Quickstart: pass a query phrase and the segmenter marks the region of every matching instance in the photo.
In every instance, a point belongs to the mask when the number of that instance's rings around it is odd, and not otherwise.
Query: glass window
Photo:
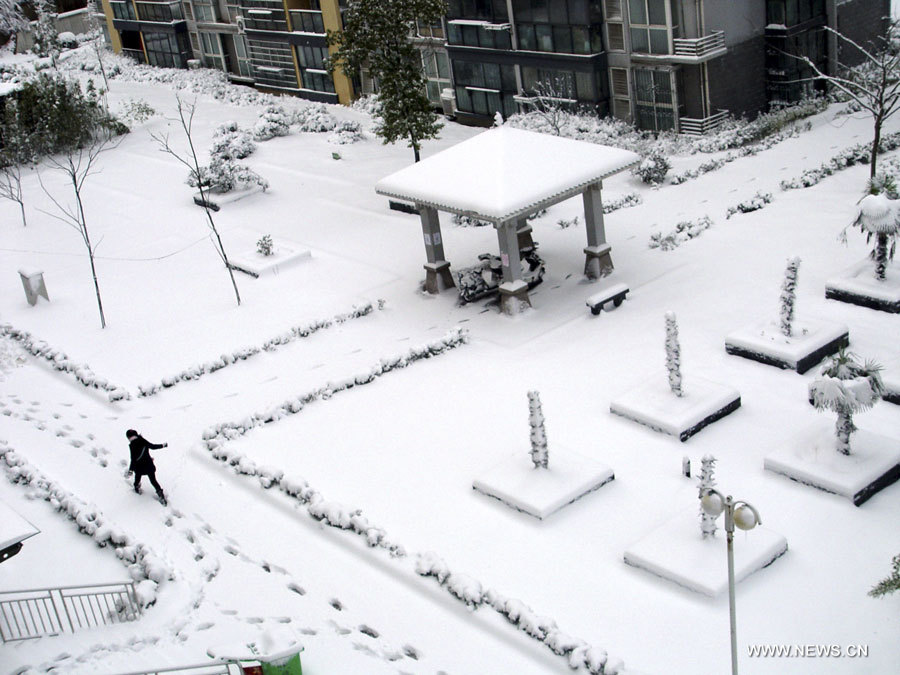
[[[591,53],[590,35],[588,27],[584,26],[573,26],[571,30],[572,38],[572,51],[576,54],[587,54]]]
[[[437,74],[439,79],[450,79],[450,69],[449,60],[447,55],[444,51],[434,52],[437,65]]]
[[[597,99],[597,94],[594,73],[575,72],[575,76],[577,97],[579,101],[593,101]]]
[[[631,28],[631,48],[633,52],[648,53],[649,51],[649,38],[646,29],[640,28]]]
[[[507,64],[500,65],[501,85],[501,89],[508,92],[517,92],[517,87],[514,66]]]
[[[668,40],[668,31],[663,29],[649,29],[650,54],[665,54],[669,53]]]
[[[549,20],[548,0],[532,0],[533,21],[547,23]],[[558,2],[561,0],[554,0],[554,2]]]
[[[567,24],[569,21],[567,11],[566,2],[559,0],[551,0],[549,3],[549,12],[550,22],[554,24]]]
[[[573,24],[589,24],[590,20],[588,10],[588,4],[587,0],[568,0],[568,8],[569,22]]]
[[[645,0],[629,0],[629,14],[631,22],[635,24],[647,24],[647,16],[645,4]]]
[[[647,23],[654,25],[667,25],[666,12],[665,3],[666,5],[666,0],[647,0],[647,4],[649,19]]]
[[[571,32],[568,26],[553,26],[553,35],[554,51],[558,53],[573,53],[572,37]]]
[[[548,24],[536,24],[535,28],[537,45],[537,51],[552,52],[553,50],[552,27]]]
[[[490,63],[484,63],[483,66],[485,87],[493,89],[500,89],[501,85],[500,68],[498,64]]]
[[[536,47],[535,28],[533,24],[521,24],[517,26],[518,30],[519,49],[535,51]]]

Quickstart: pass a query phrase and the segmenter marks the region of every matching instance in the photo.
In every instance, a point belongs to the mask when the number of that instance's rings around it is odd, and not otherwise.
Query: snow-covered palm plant
[[[880,374],[881,367],[873,362],[860,363],[853,354],[842,349],[824,365],[818,378],[809,384],[809,402],[821,411],[827,409],[837,413],[836,429],[837,443],[836,450],[845,455],[850,455],[850,435],[857,430],[853,422],[853,415],[871,408],[883,396],[884,388]]]
[[[699,478],[698,495],[698,499],[702,499],[706,491],[716,485],[715,477],[714,475],[716,458],[708,454],[702,457],[701,462],[701,472]],[[701,532],[704,539],[715,535],[717,517],[711,515],[705,512],[701,505],[700,509],[701,525]]]
[[[880,282],[885,280],[888,260],[893,258],[895,250],[897,236],[900,231],[900,213],[897,208],[897,201],[890,199],[886,190],[878,194],[869,194],[860,201],[858,215],[852,224],[867,234],[867,241],[875,236],[875,247],[871,255],[875,262],[875,276]]]
[[[668,372],[668,378],[671,390],[676,396],[683,397],[682,381],[680,369],[680,347],[676,317],[674,313],[670,311],[665,314],[666,338],[665,342],[666,358],[666,365]]]
[[[534,464],[535,468],[548,468],[548,450],[540,397],[538,391],[528,391],[530,433],[531,447],[531,457]]]
[[[799,257],[794,257],[788,260],[782,285],[780,316],[780,326],[782,334],[786,337],[791,337],[795,303],[798,268],[801,261]]]

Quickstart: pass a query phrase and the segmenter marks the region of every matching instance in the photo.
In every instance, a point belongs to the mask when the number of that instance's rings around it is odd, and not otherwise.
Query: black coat
[[[151,449],[156,450],[165,446],[162,444],[152,444],[139,435],[131,440],[129,444],[131,459],[129,470],[142,474],[155,473],[155,466],[152,458],[149,453]]]

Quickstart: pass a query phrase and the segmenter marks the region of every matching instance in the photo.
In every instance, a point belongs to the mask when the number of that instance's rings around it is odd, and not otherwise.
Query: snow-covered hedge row
[[[363,317],[373,312],[376,306],[370,302],[360,307],[355,307],[349,312],[336,315],[332,318],[319,320],[296,326],[284,333],[268,340],[258,347],[254,346],[239,349],[229,354],[222,354],[216,360],[195,365],[176,374],[162,379],[159,383],[146,383],[138,386],[139,397],[147,397],[155,395],[165,388],[169,388],[183,381],[194,380],[240,361],[245,360],[263,351],[273,351],[279,347],[301,338],[305,338],[323,329],[342,324],[349,320]],[[384,300],[377,300],[377,309],[384,309]]]
[[[455,328],[441,338],[418,347],[414,347],[402,354],[382,359],[368,370],[336,382],[329,382],[325,386],[291,398],[266,410],[257,412],[237,422],[225,422],[206,429],[203,433],[203,440],[208,441],[207,447],[212,450],[216,439],[232,439],[240,437],[254,428],[300,412],[308,404],[317,400],[327,400],[336,393],[373,382],[377,378],[394,370],[405,368],[419,360],[431,358],[465,344],[468,340],[468,333],[460,328]]]
[[[434,578],[444,589],[464,603],[472,610],[487,606],[504,616],[510,623],[534,639],[542,643],[555,653],[567,659],[569,667],[575,670],[582,668],[593,675],[615,675],[625,669],[622,661],[609,659],[606,651],[591,646],[583,640],[569,635],[560,630],[552,618],[535,614],[523,601],[509,598],[492,589],[484,589],[481,583],[469,575],[451,572],[446,563],[432,552],[417,555],[416,572],[421,576]]]
[[[790,180],[781,181],[782,190],[798,189],[814,186],[826,177],[852,166],[859,164],[868,164],[870,159],[871,143],[861,143],[845,149],[817,168],[805,170],[801,175]],[[900,132],[884,135],[879,144],[879,154],[894,150],[900,147]]]
[[[755,155],[770,148],[784,140],[798,136],[801,131],[808,131],[812,126],[807,123],[801,127],[795,127],[781,131],[756,143],[742,147],[738,150],[731,151],[721,157],[709,160],[700,164],[696,169],[691,169],[675,175],[670,178],[670,184],[678,185],[705,174],[719,169],[729,163],[741,158]]]
[[[64,514],[78,527],[79,531],[91,537],[99,547],[111,546],[117,556],[126,566],[134,582],[138,603],[145,608],[155,603],[158,585],[174,578],[173,570],[144,544],[135,540],[105,518],[94,506],[86,503],[40,472],[4,441],[0,439],[0,466],[11,483],[28,486],[33,494],[48,502],[58,511]]]
[[[747,213],[764,208],[768,204],[772,202],[773,198],[772,193],[757,192],[753,197],[728,208],[726,212],[726,219],[737,213]]]
[[[649,244],[649,248],[658,248],[664,251],[673,250],[689,239],[696,238],[705,230],[712,226],[713,222],[708,215],[705,215],[693,221],[684,221],[677,223],[674,230],[664,236],[661,232],[651,234]]]
[[[46,360],[50,366],[59,371],[72,374],[76,380],[86,387],[106,391],[111,402],[131,398],[130,393],[123,388],[113,384],[104,378],[98,376],[85,364],[79,364],[72,361],[65,353],[53,348],[45,341],[39,340],[26,331],[17,329],[9,324],[0,324],[0,333],[18,342],[28,353]]]

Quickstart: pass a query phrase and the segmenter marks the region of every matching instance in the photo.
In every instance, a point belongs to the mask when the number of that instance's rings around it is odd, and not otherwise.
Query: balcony
[[[702,38],[673,38],[673,45],[674,55],[686,60],[680,62],[691,63],[701,63],[725,54],[727,50],[723,31],[716,31]]]
[[[134,60],[138,63],[142,64],[146,63],[145,55],[143,49],[125,48],[123,47],[121,51],[122,54]]]
[[[326,33],[321,10],[299,10],[293,9],[289,11],[291,22],[291,27],[294,32],[300,32],[323,35]]]
[[[680,133],[691,136],[701,136],[706,134],[719,128],[728,116],[728,110],[720,110],[719,112],[704,118],[691,118],[681,117],[679,120],[679,129]]]

